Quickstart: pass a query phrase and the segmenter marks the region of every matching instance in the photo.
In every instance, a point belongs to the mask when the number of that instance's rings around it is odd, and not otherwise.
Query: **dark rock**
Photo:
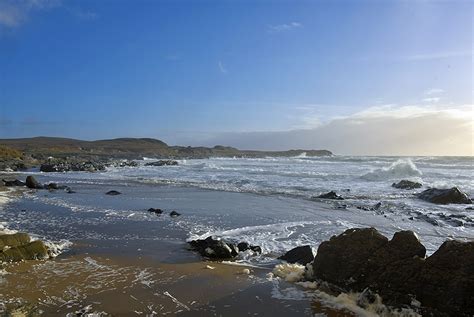
[[[171,217],[177,217],[181,215],[181,214],[175,211],[171,211],[170,214]]]
[[[139,165],[136,161],[128,160],[120,160],[118,161],[114,161],[107,165],[109,165],[115,167],[136,167]]]
[[[150,212],[158,214],[162,214],[163,212],[163,210],[158,208],[150,208],[149,207],[148,212]]]
[[[236,257],[238,255],[239,251],[238,247],[234,244],[230,243],[227,243],[227,244],[231,250],[231,255],[232,257]]]
[[[238,243],[237,247],[241,253],[242,252],[250,249],[250,247],[249,243],[245,242],[242,242]]]
[[[32,176],[27,176],[26,181],[26,186],[31,189],[43,189],[43,185],[42,185]]]
[[[178,165],[178,162],[174,160],[158,160],[160,161],[150,162],[145,164],[145,166],[174,166]]]
[[[330,241],[325,241],[320,244],[315,258],[313,264],[313,269],[316,277],[325,281],[332,283],[341,287],[350,287],[356,282],[364,284],[365,280],[363,277],[365,273],[367,259],[371,257],[378,249],[384,246],[388,243],[388,239],[373,228],[365,228],[363,229],[349,229],[340,235],[331,237]]]
[[[40,166],[40,172],[57,172],[80,171],[87,171],[92,172],[101,171],[105,170],[105,165],[100,162],[88,160],[82,160],[71,158],[63,158],[59,159],[55,158],[50,158]]]
[[[121,193],[115,190],[110,190],[112,191],[108,191],[106,194],[106,195],[110,195],[114,196],[116,195],[120,195]]]
[[[422,310],[428,315],[437,316],[472,316],[474,312],[474,241],[467,242],[447,241],[431,256],[424,260],[426,249],[420,242],[416,234],[410,231],[402,231],[395,233],[390,241],[371,227],[370,229],[349,229],[342,234],[322,243],[319,247],[313,265],[314,277],[329,282],[345,291],[357,291],[362,293],[358,301],[358,306],[365,307],[374,301],[374,291],[382,297],[385,304],[399,308],[409,306],[414,298],[422,303]]]
[[[418,283],[415,293],[418,300],[425,306],[432,307],[451,316],[474,316],[474,241],[465,242],[455,241],[445,241],[437,251],[427,258],[422,268],[417,281]]]
[[[67,185],[64,189],[66,193],[71,194],[76,192],[69,187]]]
[[[317,198],[326,199],[341,200],[345,199],[341,196],[336,194],[336,192],[332,191],[329,192],[324,194],[322,194],[316,197]]]
[[[240,242],[237,246],[231,243],[227,243],[219,239],[215,239],[210,236],[205,239],[201,239],[190,241],[189,243],[192,249],[196,250],[198,252],[204,257],[212,259],[220,260],[231,259],[237,256],[239,252],[242,252],[247,250],[251,250],[256,253],[261,253],[261,248],[258,246],[252,246],[245,242]]]
[[[234,257],[233,252],[234,250],[228,244],[221,240],[215,239],[209,237],[203,240],[194,240],[190,242],[191,247],[195,250],[199,252],[203,256],[212,259],[230,259]]]
[[[251,249],[254,253],[261,254],[262,252],[262,250],[260,246],[255,246],[251,245],[250,247],[250,251]]]
[[[422,184],[417,182],[415,182],[408,180],[401,180],[400,182],[392,184],[392,187],[400,189],[404,189],[408,190],[420,188],[422,187]]]
[[[3,179],[4,185],[7,187],[17,187],[15,186],[21,187],[26,185],[25,183],[17,179],[13,180],[7,180]]]
[[[277,259],[279,259],[283,260],[289,263],[298,263],[304,265],[314,260],[314,257],[312,249],[309,245],[304,245],[306,246],[300,246],[293,249],[287,252],[282,256]]]
[[[439,204],[472,204],[472,200],[464,193],[460,191],[457,187],[454,187],[450,189],[443,189],[431,188],[424,191],[418,194],[417,197],[421,199],[432,203]]]
[[[50,183],[46,185],[45,184],[45,188],[51,190],[55,190],[59,189],[59,186],[55,183]]]
[[[466,207],[465,210],[474,210],[474,207]]]

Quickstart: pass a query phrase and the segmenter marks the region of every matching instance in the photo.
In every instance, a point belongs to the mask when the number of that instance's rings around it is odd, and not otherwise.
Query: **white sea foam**
[[[418,177],[422,176],[422,173],[415,165],[410,159],[399,159],[388,167],[384,167],[379,169],[376,169],[370,172],[363,175],[362,178],[366,180],[373,181],[386,180],[404,178],[409,178]]]

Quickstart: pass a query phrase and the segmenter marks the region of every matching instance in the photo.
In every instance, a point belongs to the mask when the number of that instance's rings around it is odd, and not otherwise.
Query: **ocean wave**
[[[415,165],[410,159],[399,159],[388,167],[377,169],[367,173],[361,176],[361,178],[367,180],[372,181],[387,180],[392,179],[420,177],[423,175],[422,173]]]

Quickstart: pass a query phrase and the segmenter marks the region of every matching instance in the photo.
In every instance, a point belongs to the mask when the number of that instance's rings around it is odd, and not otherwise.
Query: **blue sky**
[[[427,109],[444,114],[454,112],[472,116],[472,76],[473,6],[469,1],[122,1],[0,0],[0,138],[45,135],[93,139],[127,136],[160,138],[169,143],[206,144],[231,133],[315,129],[344,118],[352,118],[382,107],[392,117],[402,110]],[[287,144],[275,147],[292,147]]]

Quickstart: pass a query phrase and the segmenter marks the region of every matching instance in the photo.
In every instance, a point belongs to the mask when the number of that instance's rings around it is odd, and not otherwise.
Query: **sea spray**
[[[376,169],[361,176],[361,178],[366,180],[373,181],[377,181],[394,179],[405,178],[421,177],[422,173],[410,159],[399,159],[388,167],[384,167],[379,169]]]

